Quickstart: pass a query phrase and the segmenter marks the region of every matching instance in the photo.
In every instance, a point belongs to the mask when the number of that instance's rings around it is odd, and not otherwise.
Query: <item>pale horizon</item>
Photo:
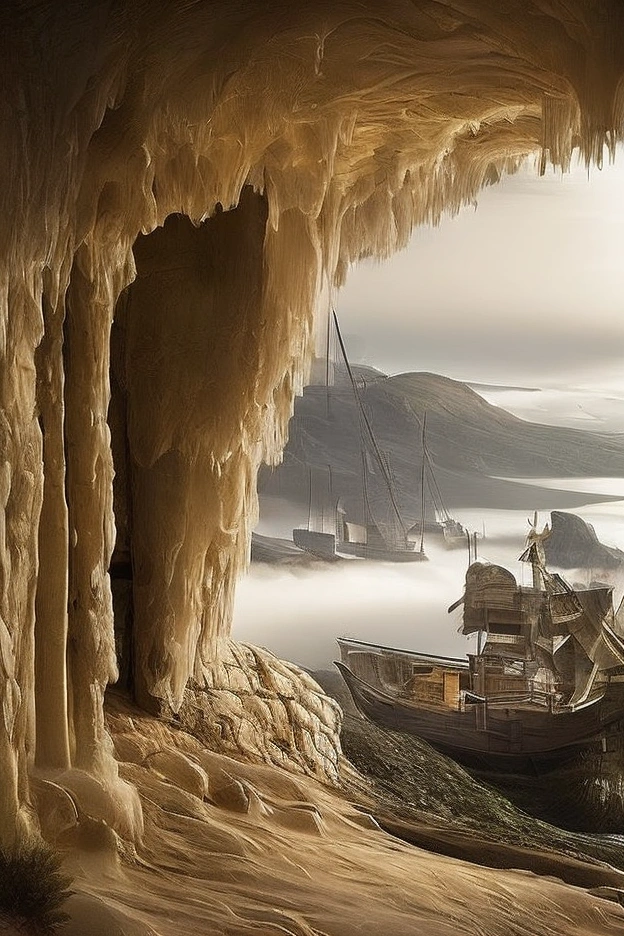
[[[588,173],[584,166],[576,166],[568,175],[549,173],[540,178],[531,166],[480,193],[477,209],[466,207],[456,217],[443,219],[439,227],[417,228],[407,248],[384,262],[365,261],[351,269],[345,287],[334,298],[351,361],[375,367],[388,374],[410,371],[429,371],[471,383],[520,386],[624,389],[622,370],[624,339],[624,267],[620,258],[624,241],[624,218],[618,208],[624,198],[624,152],[620,148],[615,164]]]

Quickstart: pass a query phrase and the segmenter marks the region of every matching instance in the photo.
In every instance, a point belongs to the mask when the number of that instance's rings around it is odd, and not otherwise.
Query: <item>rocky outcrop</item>
[[[292,664],[281,661],[265,650],[231,642],[215,663],[205,669],[202,684],[191,682],[185,691],[179,714],[181,724],[211,749],[262,760],[292,772],[307,773],[329,783],[338,783],[339,772],[341,711],[337,703],[325,694],[311,676]]]
[[[624,552],[618,548],[605,545],[598,539],[593,526],[577,515],[561,511],[551,511],[551,533],[544,542],[545,557],[548,564],[564,569],[591,569],[597,572],[616,570],[624,564]]]

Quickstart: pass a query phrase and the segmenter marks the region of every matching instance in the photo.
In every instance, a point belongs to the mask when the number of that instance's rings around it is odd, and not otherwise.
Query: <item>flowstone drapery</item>
[[[385,256],[405,244],[413,227],[457,209],[531,153],[565,170],[575,147],[588,162],[599,162],[623,134],[624,10],[620,0],[386,0],[315,0],[306,4],[259,0],[173,4],[159,0],[102,0],[92,3],[19,1],[0,10],[2,232],[0,238],[0,488],[3,508],[0,535],[0,842],[8,842],[33,826],[28,772],[60,777],[83,790],[88,776],[133,817],[125,828],[137,828],[136,803],[119,779],[104,725],[104,693],[121,663],[125,681],[145,707],[183,712],[210,692],[229,692],[222,665],[234,652],[228,638],[233,582],[246,561],[248,535],[255,516],[255,474],[260,462],[279,458],[293,399],[306,377],[316,300],[324,285],[341,283],[350,263],[366,255]],[[271,735],[272,694],[297,729],[319,705],[319,733],[331,746],[316,756],[301,733],[292,755],[301,769],[334,763],[336,718],[292,670],[279,691],[279,666],[240,651],[241,683],[268,694],[252,719],[257,737]],[[110,571],[128,576],[116,649]],[[250,713],[256,696],[243,690]],[[215,723],[224,714],[215,700]]]
[[[169,217],[162,228],[136,242],[137,278],[121,299],[116,319],[124,337],[121,381],[125,387],[128,465],[130,549],[133,573],[134,615],[133,638],[134,680],[138,698],[149,705],[148,697],[160,699],[177,709],[190,675],[201,678],[203,660],[214,659],[226,634],[234,570],[247,553],[247,528],[243,525],[256,516],[255,475],[259,464],[262,413],[255,400],[256,375],[264,369],[266,353],[262,304],[263,241],[266,222],[266,200],[246,189],[236,210],[221,212],[198,228],[179,215]]]

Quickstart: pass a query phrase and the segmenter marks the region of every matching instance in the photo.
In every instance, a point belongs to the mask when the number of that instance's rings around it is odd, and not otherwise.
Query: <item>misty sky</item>
[[[480,194],[477,210],[468,206],[455,218],[444,219],[440,227],[417,229],[408,248],[384,263],[367,262],[353,268],[345,288],[338,293],[336,306],[352,359],[376,366],[388,373],[413,370],[432,371],[467,380],[536,386],[594,385],[609,387],[624,387],[624,151],[619,150],[616,164],[600,170],[577,167],[567,176],[552,173],[540,179],[532,166]]]

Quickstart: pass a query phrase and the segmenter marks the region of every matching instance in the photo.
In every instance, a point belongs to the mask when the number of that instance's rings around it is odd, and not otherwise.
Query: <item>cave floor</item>
[[[75,881],[66,936],[132,936],[194,934],[233,936],[347,936],[483,934],[490,936],[572,936],[619,933],[624,930],[624,910],[616,901],[624,874],[589,857],[545,847],[511,838],[502,847],[499,836],[464,827],[441,809],[435,817],[413,802],[404,810],[399,800],[383,795],[345,761],[342,788],[331,788],[304,776],[261,763],[246,762],[208,750],[184,730],[141,713],[117,695],[108,704],[108,722],[123,778],[138,788],[144,815],[144,832],[135,847],[123,846],[112,837],[88,833],[68,853],[67,863]]]

